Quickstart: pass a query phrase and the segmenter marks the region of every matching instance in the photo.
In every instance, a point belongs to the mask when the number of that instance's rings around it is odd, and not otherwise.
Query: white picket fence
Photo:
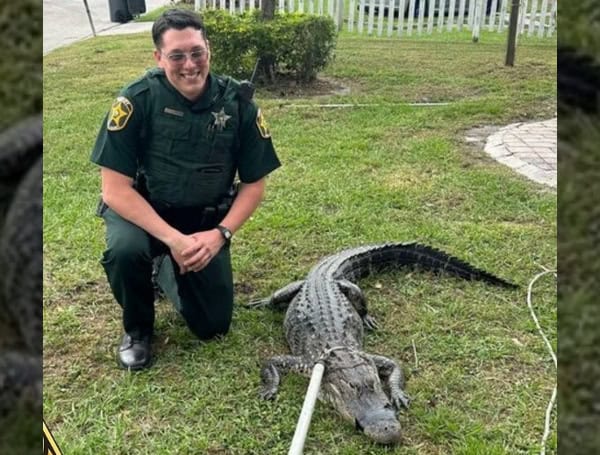
[[[426,0],[275,0],[280,12],[298,12],[321,15],[327,15],[333,18],[338,30],[346,28],[348,32],[381,36],[407,36],[466,29],[471,30],[474,38],[478,38],[481,30],[502,32],[508,27],[509,11],[513,0],[429,0],[426,6]],[[527,36],[548,37],[553,36],[556,30],[557,0],[521,0],[518,23],[518,32]],[[195,10],[210,8],[224,9],[234,14],[261,7],[262,0],[195,0]]]

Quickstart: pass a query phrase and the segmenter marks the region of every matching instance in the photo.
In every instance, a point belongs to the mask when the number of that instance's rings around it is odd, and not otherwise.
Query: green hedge
[[[239,15],[233,15],[221,10],[209,10],[202,13],[213,55],[213,66],[215,71],[240,78],[249,78],[252,73],[256,60],[260,58],[259,68],[262,76],[271,81],[280,74],[290,76],[301,82],[308,82],[314,80],[318,72],[324,68],[332,59],[337,37],[334,24],[331,18],[304,14],[276,14],[274,20],[264,21],[260,18],[260,12],[256,11]]]

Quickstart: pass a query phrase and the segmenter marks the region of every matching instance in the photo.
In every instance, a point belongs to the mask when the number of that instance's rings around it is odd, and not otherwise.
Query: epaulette
[[[163,68],[156,67],[148,70],[146,72],[143,77],[144,78],[149,77],[153,77],[164,76],[165,72]]]
[[[151,77],[155,74],[152,74],[154,70],[148,70],[145,74],[128,85],[124,88],[124,92],[126,92],[129,96],[134,97],[148,90],[149,90],[148,77]]]

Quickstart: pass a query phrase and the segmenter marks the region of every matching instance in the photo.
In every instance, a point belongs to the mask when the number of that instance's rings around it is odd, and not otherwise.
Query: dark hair
[[[152,36],[155,47],[158,49],[162,46],[162,36],[167,30],[172,29],[182,30],[186,28],[191,27],[202,32],[204,39],[207,40],[205,27],[200,17],[195,12],[184,9],[167,9],[162,15],[157,18],[152,27]]]

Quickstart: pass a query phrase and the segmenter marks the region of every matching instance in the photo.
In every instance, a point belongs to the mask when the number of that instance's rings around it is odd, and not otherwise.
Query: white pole
[[[387,35],[388,37],[392,36],[393,32],[394,20],[394,8],[396,3],[395,0],[389,0],[388,13],[388,28]]]
[[[506,18],[507,8],[507,0],[502,0],[500,12],[500,16],[498,28],[498,32],[502,32],[504,28]]]
[[[338,2],[337,9],[337,13],[336,18],[337,16],[337,29],[338,31],[342,29],[343,25],[344,15],[344,0],[339,0]]]
[[[409,13],[407,27],[407,35],[410,36],[412,35],[415,7],[415,0],[410,0],[409,7]]]
[[[547,8],[548,4],[547,0],[542,0],[542,4],[541,9],[539,22],[538,37],[543,37],[545,30],[546,17],[547,13]]]
[[[465,0],[460,0],[459,12],[458,21],[457,19],[458,30],[461,31],[464,24],[465,10],[466,3]]]
[[[405,4],[405,0],[400,0],[399,12],[398,23],[398,36],[401,37],[403,32],[404,26],[404,18]],[[393,20],[393,15],[392,18]]]
[[[557,0],[554,0],[552,7],[552,9],[550,15],[550,19],[548,31],[547,35],[548,37],[552,36],[556,25],[556,16],[557,4]]]
[[[380,0],[379,7],[378,15],[377,36],[381,36],[383,32],[384,10],[385,12],[385,0]],[[393,9],[392,11],[392,18],[393,16]]]
[[[481,18],[482,15],[485,16],[485,11],[481,11],[484,7],[483,2],[478,0],[475,4],[474,19],[473,18],[472,42],[479,42],[480,29],[482,21]]]
[[[296,429],[288,455],[302,455],[305,441],[308,431],[311,419],[321,382],[324,370],[324,365],[322,361],[318,361],[313,368],[311,378]]]
[[[195,11],[199,11],[200,9],[200,0],[195,0],[194,3],[194,9]]]

